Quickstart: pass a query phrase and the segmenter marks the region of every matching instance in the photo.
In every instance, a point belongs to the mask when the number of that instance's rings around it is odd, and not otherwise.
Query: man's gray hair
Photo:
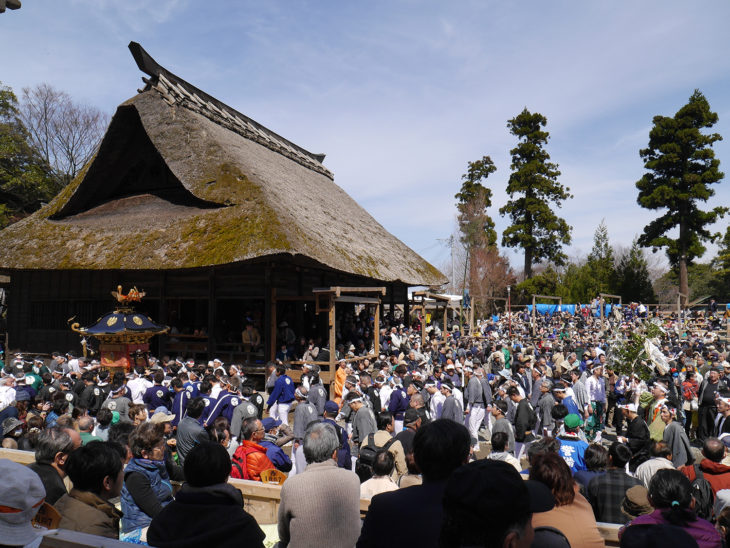
[[[548,379],[544,379],[541,384],[542,386],[547,388],[548,390],[552,389],[553,383],[552,381]]]
[[[38,435],[35,455],[35,459],[38,464],[50,464],[54,462],[55,458],[58,453],[71,453],[74,449],[74,442],[65,427],[55,426],[44,430]]]
[[[331,424],[322,422],[314,422],[307,427],[304,439],[303,448],[305,459],[308,464],[325,462],[332,458],[333,452],[340,447],[340,442],[334,427]]]

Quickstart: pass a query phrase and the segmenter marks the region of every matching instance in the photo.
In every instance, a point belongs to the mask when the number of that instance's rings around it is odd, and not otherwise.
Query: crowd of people
[[[412,327],[387,318],[378,333],[380,354],[373,358],[366,322],[352,322],[336,350],[336,370],[332,372],[332,399],[314,358],[321,352],[312,341],[302,340],[304,364],[296,383],[286,362],[270,362],[262,393],[236,364],[153,357],[128,372],[109,372],[94,361],[55,352],[50,360],[17,355],[5,360],[0,381],[0,417],[4,447],[35,452],[35,463],[26,468],[0,459],[3,476],[23,477],[31,489],[18,489],[12,481],[0,490],[0,508],[15,508],[23,519],[0,512],[0,533],[7,531],[15,546],[30,544],[39,531],[25,526],[43,499],[61,513],[60,527],[153,546],[264,545],[264,532],[243,508],[242,493],[228,482],[229,477],[264,482],[284,477],[277,524],[279,546],[603,546],[597,522],[621,524],[621,545],[648,546],[660,538],[682,539],[682,546],[722,547],[730,530],[730,420],[730,370],[723,334],[726,320],[714,308],[680,317],[652,315],[641,305],[615,309],[605,320],[589,308],[534,316],[526,310],[489,317],[467,334],[430,327],[423,345],[418,321]],[[651,322],[660,329],[653,344],[660,356],[646,354],[643,368],[622,375],[613,350],[631,334],[644,332]],[[361,521],[360,499],[370,499],[369,511]]]

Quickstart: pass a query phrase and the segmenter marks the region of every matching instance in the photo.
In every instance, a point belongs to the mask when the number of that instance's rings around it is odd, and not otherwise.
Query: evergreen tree
[[[38,209],[42,202],[50,200],[61,188],[54,176],[50,167],[29,143],[28,132],[19,118],[17,98],[11,89],[0,84],[0,228]]]
[[[699,208],[699,202],[707,202],[715,193],[709,185],[717,183],[725,176],[719,169],[719,160],[715,158],[712,145],[723,138],[717,133],[704,134],[701,130],[712,127],[718,120],[717,114],[711,111],[708,101],[699,90],[695,90],[688,103],[672,117],[654,116],[648,147],[640,151],[647,172],[636,184],[639,191],[637,202],[642,207],[653,210],[666,209],[666,213],[649,223],[637,241],[644,247],[652,247],[654,251],[665,247],[671,265],[678,271],[680,290],[686,296],[689,292],[687,266],[705,253],[704,241],[712,241],[720,235],[709,232],[709,227],[728,210],[723,207],[715,207],[707,212]],[[674,228],[678,229],[677,238],[671,238],[668,234]]]
[[[503,233],[502,246],[519,247],[524,250],[524,273],[526,280],[532,276],[532,264],[545,259],[562,266],[567,258],[561,247],[571,243],[571,228],[564,219],[558,217],[553,210],[560,207],[563,201],[572,197],[569,192],[557,179],[560,174],[557,165],[549,161],[550,157],[544,147],[549,138],[549,133],[543,129],[548,120],[539,113],[531,113],[525,108],[519,115],[508,121],[507,126],[512,134],[518,138],[518,145],[510,151],[512,156],[511,171],[507,188],[510,199],[506,205],[500,209],[500,214],[509,216],[511,224]]]
[[[492,191],[481,183],[496,171],[496,167],[489,156],[485,156],[480,160],[468,163],[467,173],[462,175],[462,185],[460,191],[456,194],[459,226],[462,235],[460,239],[467,249],[477,246],[492,246],[496,244],[497,237],[494,223],[486,209],[491,206]]]
[[[621,256],[616,267],[616,288],[617,294],[621,295],[626,302],[630,302],[634,301],[638,302],[651,303],[656,302],[656,298],[649,274],[648,265],[647,261],[639,244],[636,238],[632,244],[631,248]]]
[[[587,265],[595,281],[595,289],[589,298],[594,297],[600,293],[610,293],[614,290],[615,280],[615,270],[613,250],[610,245],[608,234],[608,230],[604,218],[595,231],[593,248],[588,256]]]

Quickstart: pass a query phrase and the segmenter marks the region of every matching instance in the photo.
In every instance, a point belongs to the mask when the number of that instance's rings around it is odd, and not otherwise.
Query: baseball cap
[[[168,414],[164,412],[159,411],[154,413],[150,419],[150,422],[156,424],[161,423],[170,422],[174,419],[174,415],[170,413]]]
[[[420,416],[417,410],[413,408],[409,408],[405,411],[404,418],[404,424],[411,424],[417,421]]]
[[[331,414],[335,414],[339,412],[339,407],[336,402],[330,400],[326,402],[324,407],[324,411]]]
[[[268,431],[275,427],[281,426],[282,422],[283,421],[275,419],[271,417],[268,417],[261,420],[264,430]]]
[[[24,546],[31,543],[41,534],[40,530],[34,528],[31,523],[44,501],[46,493],[43,485],[38,475],[30,469],[25,466],[6,459],[0,459],[0,475],[3,479],[3,487],[0,491],[0,537],[4,544]]]
[[[582,425],[583,422],[579,415],[575,414],[576,413],[571,413],[566,416],[564,420],[564,424],[566,428],[573,429],[577,428]]]

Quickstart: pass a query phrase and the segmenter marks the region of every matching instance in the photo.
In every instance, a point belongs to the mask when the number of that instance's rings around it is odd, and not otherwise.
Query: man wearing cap
[[[286,373],[286,368],[282,363],[276,366],[277,380],[267,402],[270,416],[282,422],[283,424],[288,425],[288,416],[289,410],[294,399],[295,387],[293,381]]]
[[[560,448],[559,453],[574,474],[579,471],[588,469],[585,462],[585,452],[588,447],[588,443],[582,440],[579,435],[579,429],[583,422],[580,416],[576,414],[568,414],[564,420],[564,433],[560,434],[557,438],[560,442]]]
[[[709,372],[706,379],[700,385],[698,400],[699,404],[698,417],[697,439],[702,442],[711,435],[714,429],[714,422],[717,412],[716,395],[719,391],[720,385],[720,372],[718,367],[712,367]]]
[[[407,460],[413,451],[413,440],[417,431],[422,425],[422,418],[416,409],[411,408],[406,411],[404,418],[404,429],[395,436],[395,439],[399,441],[402,446]]]
[[[265,431],[265,435],[258,443],[266,449],[267,456],[277,469],[288,474],[292,469],[292,461],[276,442],[278,438],[278,428],[281,424],[281,422],[270,417],[260,420]]]
[[[0,542],[7,546],[38,546],[43,531],[33,527],[32,522],[43,503],[46,496],[46,492],[40,478],[30,468],[6,459],[0,459],[0,475],[3,479],[3,485],[0,491]]]
[[[353,459],[351,453],[348,434],[344,429],[335,422],[335,420],[339,412],[339,407],[334,401],[330,400],[325,403],[324,419],[321,421],[332,425],[335,429],[337,436],[340,441],[340,447],[337,451],[337,461],[338,467],[350,470],[352,466]]]

